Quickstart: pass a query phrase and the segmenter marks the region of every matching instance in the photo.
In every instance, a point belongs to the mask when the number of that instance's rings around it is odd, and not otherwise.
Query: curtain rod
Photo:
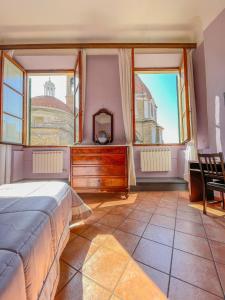
[[[189,49],[198,47],[196,43],[55,43],[53,44],[5,44],[0,45],[0,50],[17,50],[22,49],[20,50],[39,49],[79,49],[84,48],[89,49],[87,48],[97,49],[106,48],[110,49],[121,48],[172,48],[185,48]]]

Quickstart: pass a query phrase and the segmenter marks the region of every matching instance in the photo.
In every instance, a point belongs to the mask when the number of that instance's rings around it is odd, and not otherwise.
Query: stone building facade
[[[66,103],[55,97],[55,86],[53,82],[49,79],[44,85],[44,95],[42,96],[33,97],[31,100],[31,122],[30,145],[68,145],[73,144],[74,140],[74,124],[73,101],[73,97],[70,93],[66,99]],[[67,80],[67,92],[73,89],[68,86],[73,83],[70,77]]]
[[[135,114],[136,124],[135,122],[136,130],[136,143],[143,144],[163,144],[163,127],[157,123],[157,106],[149,90],[138,75],[136,73],[135,78]]]

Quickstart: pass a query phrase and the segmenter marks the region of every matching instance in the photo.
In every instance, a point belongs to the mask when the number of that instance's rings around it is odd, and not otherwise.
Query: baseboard
[[[131,186],[130,189],[132,191],[183,191],[188,190],[188,183],[184,180],[180,178],[137,178],[137,185],[135,186]]]

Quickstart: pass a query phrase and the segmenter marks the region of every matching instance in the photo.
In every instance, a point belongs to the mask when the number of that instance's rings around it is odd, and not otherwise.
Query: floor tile
[[[178,194],[179,200],[181,198],[188,199],[188,201],[190,196],[189,195],[189,191],[187,190],[183,191],[179,191]]]
[[[101,204],[101,202],[91,201],[86,202],[87,205],[93,210],[94,210],[100,206]]]
[[[86,224],[92,224],[96,222],[106,215],[108,213],[105,211],[94,211],[92,215],[88,218],[85,221]]]
[[[139,203],[136,208],[138,210],[144,211],[150,213],[154,213],[155,209],[156,211],[157,206],[153,204],[149,203],[151,204],[142,203]]]
[[[77,237],[77,234],[76,234],[71,231],[70,234],[69,242],[73,240],[73,239]]]
[[[205,229],[208,239],[209,239],[220,242],[225,243],[225,227],[217,227],[210,225],[206,224],[204,225]]]
[[[128,254],[128,255],[132,255],[140,239],[140,237],[129,233],[118,230],[116,230],[111,235],[107,237],[103,245],[104,246],[113,250],[121,253],[125,255]]]
[[[172,268],[172,273],[171,271],[172,276],[187,282],[205,290],[214,294],[221,297],[222,295],[222,291],[219,282],[217,274],[213,262],[209,260],[187,253],[174,249],[173,255]]]
[[[85,202],[92,207],[93,213],[87,220],[71,225],[70,240],[62,254],[61,265],[61,275],[56,300],[106,300],[127,300],[131,299],[138,300],[164,299],[168,289],[169,273],[171,269],[172,246],[175,242],[172,266],[172,275],[170,279],[169,300],[193,300],[217,300],[222,299],[223,294],[218,275],[225,290],[225,229],[220,218],[209,211],[207,215],[202,214],[202,203],[190,203],[188,192],[146,192],[130,193],[128,199],[123,199],[117,194],[87,194],[82,196]],[[216,269],[214,263],[212,259],[216,261]]]
[[[175,235],[174,244],[174,248],[188,252],[193,254],[198,255],[205,258],[212,259],[211,251],[210,250],[207,239],[191,235],[176,231]]]
[[[193,222],[202,224],[202,220],[200,214],[196,214],[188,212],[182,211],[178,211],[177,214],[177,218]]]
[[[122,274],[123,273],[128,262],[128,258],[127,257],[109,249],[108,248],[100,247],[96,252],[87,262],[82,269],[82,273],[109,290],[113,290]]]
[[[220,280],[223,290],[224,296],[225,294],[225,266],[224,264],[216,263],[216,266],[217,270]]]
[[[62,261],[60,261],[60,276],[59,283],[57,289],[57,291],[60,291],[69,281],[75,274],[77,271],[71,267],[67,264]]]
[[[55,300],[104,300],[109,300],[110,298],[111,293],[88,278],[79,273],[77,273],[72,279],[65,287],[57,296]]]
[[[139,262],[138,263],[139,266],[145,274],[153,281],[165,296],[167,295],[168,286],[169,282],[169,275],[166,274],[157,270],[147,266]]]
[[[169,297],[170,300],[221,300],[221,298],[211,294],[201,289],[189,284],[174,278],[171,278],[170,282]]]
[[[121,299],[114,295],[112,295],[110,299],[111,300],[121,300]]]
[[[81,235],[91,241],[92,241],[97,245],[101,245],[110,234],[114,231],[114,228],[102,224],[96,223],[88,227],[88,229],[81,233]]]
[[[171,260],[172,248],[163,245],[152,241],[148,240],[142,238],[139,243],[133,255],[134,259],[135,259],[140,262],[156,269],[164,272],[169,273]]]
[[[84,222],[78,224],[76,225],[75,223],[74,226],[71,226],[70,231],[75,234],[78,235],[84,231],[88,228],[89,228],[89,225],[84,223]]]
[[[179,204],[178,202],[177,210],[183,212],[187,212],[198,215],[200,212],[199,210],[195,208],[190,206],[188,202],[188,204],[181,203]]]
[[[131,219],[127,219],[117,228],[119,229],[126,232],[134,234],[140,236],[142,235],[147,225],[147,222],[143,222]]]
[[[170,229],[157,226],[149,224],[146,228],[146,229],[143,235],[144,238],[152,240],[169,246],[172,246],[173,243],[174,231]]]
[[[119,215],[126,217],[132,212],[132,209],[130,208],[125,207],[127,206],[117,206],[119,207],[115,207],[111,209],[110,214]]]
[[[161,192],[139,192],[137,198],[138,199],[143,200],[147,200],[151,201],[154,200],[158,200],[159,202],[160,198],[161,200],[162,194]]]
[[[192,222],[179,219],[177,219],[176,222],[176,226],[175,230],[189,234],[201,237],[206,237],[206,236],[204,228],[201,224],[199,224]]]
[[[69,243],[67,245],[65,249],[62,254],[62,260],[66,262],[68,264],[73,267],[77,270],[79,270],[82,266],[93,254],[98,248],[97,246],[86,239],[82,237],[77,237]]]
[[[143,269],[136,263],[131,261],[128,265],[117,286],[114,293],[117,296],[121,299],[127,300],[148,299],[156,300],[167,299],[164,293],[160,289],[155,282],[155,280],[151,278],[151,274],[151,270],[147,271],[147,270],[143,271]]]
[[[177,203],[175,202],[170,201],[166,200],[161,200],[158,204],[159,207],[165,208],[176,209],[177,207]]]
[[[175,218],[176,216],[176,209],[172,208],[158,207],[155,212],[157,214],[166,216]]]
[[[157,207],[157,206],[159,202],[159,200],[157,198],[155,199],[151,197],[148,198],[147,196],[146,198],[140,201],[140,204],[142,204],[146,206],[147,207]]]
[[[216,241],[210,240],[209,241],[212,252],[214,260],[219,263],[225,264],[225,243],[221,243]]]
[[[151,213],[142,211],[140,210],[132,210],[134,211],[130,213],[129,216],[130,219],[133,219],[145,222],[149,222],[152,215]]]
[[[115,215],[110,213],[110,214],[105,215],[105,216],[98,221],[98,223],[109,226],[115,228],[117,228],[125,219],[125,217],[120,215]]]
[[[210,225],[215,227],[219,227],[222,225],[220,224],[219,224],[218,220],[219,219],[214,216],[211,216],[208,212],[208,215],[203,214],[201,215],[203,222],[204,225]]]
[[[174,229],[175,225],[175,218],[173,218],[169,217],[156,214],[154,214],[151,219],[150,222],[150,224],[156,225],[168,228],[170,229]]]

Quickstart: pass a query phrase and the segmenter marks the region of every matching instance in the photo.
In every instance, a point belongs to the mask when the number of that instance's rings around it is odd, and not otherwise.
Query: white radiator
[[[32,153],[33,169],[33,173],[62,173],[63,171],[63,151],[45,151],[41,150],[43,151],[33,151]]]
[[[171,169],[171,150],[166,148],[153,148],[155,149],[145,150],[141,151],[140,155],[141,167],[141,171],[144,172],[163,172],[170,171]]]

